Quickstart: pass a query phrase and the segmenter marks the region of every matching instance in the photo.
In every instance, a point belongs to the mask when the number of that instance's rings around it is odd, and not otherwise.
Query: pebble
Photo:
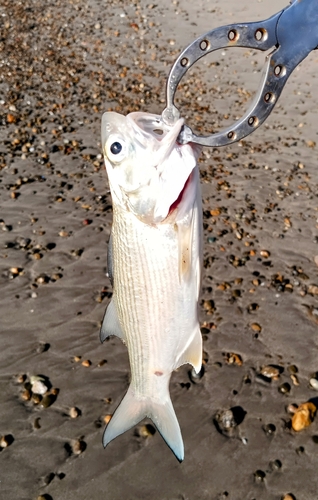
[[[296,365],[290,365],[289,367],[288,365],[288,369],[287,367],[289,373],[294,374],[298,373],[298,369]]]
[[[290,375],[292,381],[295,386],[299,386],[300,385],[297,375],[293,374],[291,374],[291,377]]]
[[[35,429],[37,430],[41,428],[40,419],[41,421],[40,417],[36,417],[33,423],[34,430]]]
[[[49,282],[49,277],[47,275],[43,274],[41,275],[36,278],[36,282],[39,284],[45,284]]]
[[[13,440],[13,436],[9,435],[4,435],[6,436],[1,436],[0,441],[0,448],[6,448],[12,444]]]
[[[313,284],[308,286],[307,292],[312,295],[318,295],[318,286]]]
[[[234,364],[240,366],[242,366],[243,362],[241,357],[239,354],[233,353],[226,353],[225,356],[225,360],[227,364]]]
[[[74,362],[80,362],[82,357],[80,356],[74,356],[73,359]]]
[[[71,447],[73,454],[78,455],[82,453],[86,448],[87,445],[86,444],[83,440],[80,439],[78,440],[73,441]]]
[[[301,404],[297,409],[292,418],[292,429],[298,432],[309,426],[313,421],[316,414],[317,409],[315,405],[310,402],[306,402],[308,403]]]
[[[291,388],[290,384],[286,382],[286,383],[281,384],[278,388],[279,392],[281,392],[283,394],[288,394],[290,392]]]
[[[270,423],[271,424],[266,424],[262,427],[264,431],[267,436],[272,436],[276,431],[276,427],[275,425]]]
[[[316,390],[318,390],[318,380],[315,378],[311,378],[309,382],[311,387]]]
[[[72,407],[71,409],[70,407],[69,413],[70,417],[74,419],[78,417],[81,413],[79,409],[76,407]]]
[[[107,425],[111,419],[112,417],[112,415],[111,414],[107,414],[106,416],[105,414],[104,420],[103,418],[105,424]]]
[[[262,367],[261,372],[260,372],[263,376],[274,380],[278,380],[280,375],[280,373],[279,369],[275,367],[270,365],[265,365],[267,366]]]
[[[138,428],[138,433],[140,437],[147,438],[150,436],[153,436],[156,432],[156,430],[154,426],[150,424],[146,424],[141,426]]]
[[[263,258],[269,258],[270,256],[270,252],[267,250],[262,250],[261,249],[260,254]]]
[[[100,367],[101,367],[108,362],[107,361],[107,360],[104,359],[100,361],[97,366]]]
[[[10,271],[13,275],[17,275],[20,273],[21,269],[18,267],[12,267],[11,266]]]
[[[48,391],[48,387],[47,386],[43,381],[39,380],[34,380],[36,381],[31,382],[32,392],[35,394],[43,395]]]
[[[26,390],[22,392],[21,397],[24,401],[27,401],[31,399],[31,391],[27,389]]]
[[[51,391],[44,396],[41,402],[41,407],[46,408],[50,407],[56,401],[59,391],[58,389],[52,389]]]
[[[255,481],[258,482],[263,482],[266,476],[266,473],[265,472],[261,470],[257,470],[254,474]]]
[[[293,414],[297,411],[298,407],[297,405],[293,404],[289,404],[286,409],[287,413],[292,414]]]
[[[257,323],[252,323],[251,325],[251,329],[255,332],[260,333],[262,331],[262,327]]]
[[[37,497],[37,500],[52,500],[54,499],[50,496],[52,495],[44,494],[46,495],[41,495]]]
[[[281,500],[296,500],[296,497],[291,493],[287,493],[289,494],[284,495]]]
[[[90,367],[92,363],[91,361],[87,359],[87,360],[82,361],[82,366],[86,367]]]
[[[19,384],[21,384],[25,382],[26,378],[27,378],[25,374],[21,374],[17,376],[16,381]]]
[[[31,399],[31,401],[34,403],[32,404],[38,405],[42,400],[42,396],[39,394],[32,394]]]

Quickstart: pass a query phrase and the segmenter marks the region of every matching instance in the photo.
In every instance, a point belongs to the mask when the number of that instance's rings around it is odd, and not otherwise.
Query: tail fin
[[[148,417],[151,419],[166,442],[180,462],[184,460],[184,447],[179,424],[169,397],[163,404],[148,398],[137,399],[133,391],[130,386],[128,391],[108,424],[103,435],[103,442],[104,448],[111,441],[140,422],[143,418]]]

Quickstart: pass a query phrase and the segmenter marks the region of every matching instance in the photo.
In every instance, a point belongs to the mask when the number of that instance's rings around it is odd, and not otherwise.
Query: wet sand
[[[1,0],[0,131],[0,275],[1,279],[0,422],[0,494],[1,500],[66,499],[246,500],[279,500],[289,493],[297,500],[318,499],[318,417],[300,433],[291,428],[293,406],[310,401],[318,405],[318,392],[308,382],[318,374],[318,296],[317,53],[312,53],[293,74],[270,119],[250,137],[229,147],[205,149],[200,157],[204,218],[204,274],[200,315],[204,345],[205,374],[199,381],[191,379],[189,365],[178,370],[171,378],[171,395],[184,437],[185,461],[180,465],[148,420],[116,439],[104,451],[101,442],[105,419],[114,412],[130,383],[127,349],[116,337],[100,345],[99,328],[112,291],[106,272],[106,255],[112,215],[108,184],[101,155],[100,126],[102,112],[113,109],[124,114],[137,110],[161,113],[164,107],[164,84],[170,67],[182,48],[201,33],[224,24],[265,19],[287,4],[283,1],[198,1],[195,8],[184,2],[113,1],[81,0],[16,2]],[[185,77],[177,95],[178,106],[189,124],[202,133],[215,131],[242,115],[258,84],[265,55],[251,50],[239,49],[218,52],[197,64]]]

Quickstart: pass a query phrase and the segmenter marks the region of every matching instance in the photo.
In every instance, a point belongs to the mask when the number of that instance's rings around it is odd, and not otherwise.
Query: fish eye
[[[115,141],[117,142],[112,143],[110,147],[110,149],[111,153],[115,155],[119,154],[122,150],[122,146],[119,142]]]
[[[127,146],[125,141],[120,135],[114,134],[113,135],[109,137],[106,143],[105,148],[105,152],[107,156],[111,161],[115,163],[119,163],[126,157],[127,151]]]

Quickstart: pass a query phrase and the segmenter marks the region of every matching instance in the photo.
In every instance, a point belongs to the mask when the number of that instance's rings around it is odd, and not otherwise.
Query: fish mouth
[[[144,147],[149,147],[149,141],[151,141],[153,147],[154,157],[156,164],[159,165],[169,156],[177,141],[179,134],[184,123],[184,119],[182,118],[178,119],[174,125],[170,126],[164,123],[161,116],[155,114],[139,112],[133,112],[126,116],[135,133],[135,139]]]

